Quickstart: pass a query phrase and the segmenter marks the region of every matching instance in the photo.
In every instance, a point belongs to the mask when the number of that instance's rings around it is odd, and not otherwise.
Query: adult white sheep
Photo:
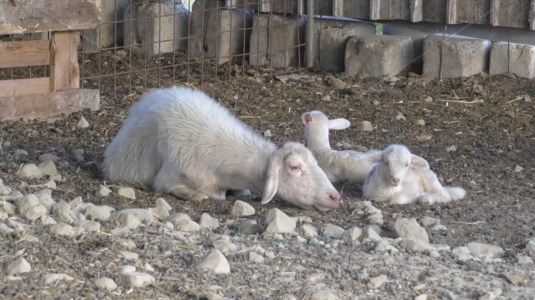
[[[301,144],[289,142],[278,149],[271,141],[265,139],[232,115],[228,110],[204,93],[187,87],[174,87],[155,90],[144,95],[139,102],[133,105],[120,131],[105,151],[103,167],[103,172],[106,178],[112,181],[139,182],[161,193],[169,193],[179,198],[201,200],[209,198],[220,200],[225,199],[227,190],[250,194],[249,188],[263,192],[261,204],[269,203],[276,194],[282,199],[302,208],[315,208],[321,211],[327,211],[340,207],[341,197],[318,165],[311,152]]]
[[[444,187],[439,181],[435,173],[431,170],[426,160],[416,156],[412,155],[408,148],[402,145],[393,144],[384,149],[380,160],[373,168],[366,179],[363,186],[363,195],[365,199],[381,202],[389,202],[393,204],[405,204],[417,202],[425,205],[429,205],[437,203],[445,203],[459,200],[465,197],[466,191],[460,187]]]
[[[350,150],[341,151],[333,150],[330,145],[329,138],[329,130],[341,130],[350,126],[350,122],[346,119],[340,118],[330,120],[323,112],[318,111],[305,112],[302,116],[302,121],[304,125],[305,141],[306,147],[310,149],[316,158],[320,167],[322,168],[332,182],[336,182],[342,180],[349,180],[359,182],[363,182],[372,168],[382,155],[382,151],[378,150],[372,150],[365,152],[361,152]]]

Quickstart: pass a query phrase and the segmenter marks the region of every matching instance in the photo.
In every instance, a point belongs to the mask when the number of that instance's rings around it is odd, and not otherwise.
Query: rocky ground
[[[345,183],[335,185],[344,194],[344,206],[330,213],[302,210],[278,201],[262,206],[256,193],[249,199],[230,198],[226,201],[188,202],[142,189],[138,186],[104,181],[98,169],[104,149],[118,130],[132,103],[147,89],[177,78],[167,75],[133,77],[128,80],[85,81],[86,87],[97,86],[102,90],[102,109],[97,112],[84,111],[50,122],[18,122],[0,123],[0,230],[1,296],[12,299],[43,298],[204,299],[532,299],[535,294],[535,236],[535,123],[535,82],[508,76],[477,76],[463,79],[433,80],[413,75],[388,82],[372,79],[352,79],[334,75],[301,72],[289,77],[278,77],[259,69],[234,72],[230,68],[228,81],[198,81],[192,76],[190,83],[216,97],[234,113],[260,133],[280,144],[288,140],[304,141],[300,114],[313,109],[322,110],[331,117],[345,117],[352,122],[351,128],[331,134],[332,146],[337,149],[383,148],[390,143],[404,143],[415,153],[426,158],[445,184],[463,186],[469,192],[465,199],[451,204],[426,207],[418,205],[395,206],[362,201],[360,185]]]

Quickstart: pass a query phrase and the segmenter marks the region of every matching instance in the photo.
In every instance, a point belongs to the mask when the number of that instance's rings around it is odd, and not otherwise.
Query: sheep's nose
[[[337,193],[330,193],[329,198],[330,196],[330,200],[336,203],[340,203],[341,201],[341,196]]]
[[[391,182],[393,186],[395,186],[399,185],[400,181],[400,178],[394,177]]]

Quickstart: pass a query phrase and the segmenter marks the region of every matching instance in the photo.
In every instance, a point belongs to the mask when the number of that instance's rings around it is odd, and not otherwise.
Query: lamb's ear
[[[277,191],[278,187],[279,172],[282,166],[283,157],[283,153],[278,149],[271,157],[268,168],[266,176],[266,180],[262,197],[261,204],[265,204],[270,202],[274,197]]]
[[[348,128],[350,125],[350,121],[346,119],[342,118],[338,118],[338,119],[329,120],[329,129],[332,130],[340,130]]]
[[[312,123],[313,119],[313,118],[310,112],[307,112],[302,115],[302,121],[304,125],[308,126]]]
[[[419,156],[412,154],[411,155],[411,163],[412,167],[422,169],[429,169],[430,167],[427,161],[423,158]]]

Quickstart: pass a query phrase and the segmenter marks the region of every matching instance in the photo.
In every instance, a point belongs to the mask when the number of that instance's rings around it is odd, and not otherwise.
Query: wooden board
[[[474,24],[479,24],[488,25],[490,22],[490,0],[472,0],[468,1],[464,0],[447,0],[447,24],[459,24],[463,23]]]
[[[370,20],[411,20],[410,0],[370,0]]]
[[[20,79],[8,80],[4,80],[0,81],[0,97],[19,95],[33,94],[48,93],[50,90],[50,77],[39,77],[41,78]]]
[[[499,26],[521,28],[529,28],[528,18],[530,11],[530,0],[492,0],[491,4],[492,8],[490,17],[490,21],[493,26]]]
[[[22,95],[7,97],[0,97],[0,121],[15,121],[21,119],[29,120],[40,119],[46,119],[60,116],[62,114],[68,114],[85,109],[90,109],[94,111],[99,110],[100,106],[100,95],[98,90],[94,89],[79,89],[42,94],[30,95]]]
[[[101,0],[6,0],[0,2],[0,34],[10,34],[40,32],[57,31],[78,30],[95,28],[100,22]]]
[[[50,41],[46,40],[34,40],[31,41],[0,42],[0,68],[24,67],[33,66],[48,65],[50,61]]]
[[[80,33],[77,31],[72,31],[68,32],[53,32],[51,43],[50,76],[50,91],[57,91],[69,89],[79,88],[80,76],[80,72],[78,63],[77,50],[80,39]]]

